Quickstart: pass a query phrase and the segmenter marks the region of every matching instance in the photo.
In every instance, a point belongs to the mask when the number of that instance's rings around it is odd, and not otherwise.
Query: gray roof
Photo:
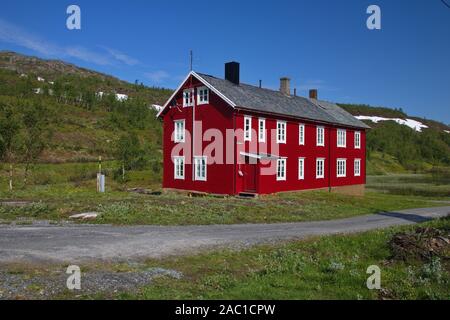
[[[312,102],[320,107],[331,116],[335,119],[337,123],[354,127],[362,127],[360,128],[370,129],[370,127],[363,122],[358,119],[342,108],[335,104],[330,102],[320,100],[310,99]]]
[[[343,125],[348,126],[362,128],[369,128],[369,127],[335,104],[318,100],[312,100],[298,96],[288,96],[278,91],[258,87],[245,84],[241,84],[237,85],[229,81],[204,74],[197,73],[200,77],[206,81],[226,97],[236,104],[237,107],[262,112],[290,116],[298,118]]]

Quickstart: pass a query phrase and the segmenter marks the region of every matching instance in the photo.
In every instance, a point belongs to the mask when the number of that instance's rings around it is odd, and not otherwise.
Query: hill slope
[[[0,119],[9,123],[11,119],[5,118],[9,111],[14,118],[22,119],[27,108],[38,108],[45,117],[45,121],[48,125],[48,131],[53,133],[39,160],[45,162],[57,162],[94,160],[101,156],[108,158],[113,157],[114,142],[125,133],[134,132],[152,153],[157,153],[161,144],[161,125],[155,118],[155,112],[149,108],[153,104],[161,104],[169,97],[172,91],[167,89],[145,87],[144,85],[131,84],[113,77],[78,67],[61,61],[45,60],[9,52],[0,52]],[[127,101],[117,101],[115,94],[121,94],[129,97]],[[99,97],[98,92],[104,92],[103,97]]]
[[[150,109],[151,104],[162,104],[173,92],[167,89],[153,88],[128,83],[111,76],[82,68],[61,61],[41,59],[4,51],[0,53],[0,123],[8,124],[17,120],[19,124],[25,120],[28,110],[38,109],[46,125],[46,131],[51,133],[50,138],[39,158],[40,162],[67,162],[94,161],[100,156],[111,159],[115,156],[114,147],[121,136],[134,132],[143,145],[147,155],[156,160],[161,159],[161,123],[155,119],[155,111]],[[366,121],[373,129],[368,132],[367,140],[368,144],[369,174],[427,169],[433,166],[450,166],[450,133],[450,128],[446,125],[435,121],[408,116],[403,110],[361,105],[340,104],[340,105],[355,116],[362,116],[404,119],[412,119],[420,122],[428,127],[420,132],[392,121],[381,121],[377,123]],[[125,101],[117,101],[115,94],[127,95],[129,99]],[[105,92],[104,97],[99,97],[98,92]]]
[[[403,170],[422,171],[430,168],[434,166],[450,166],[450,127],[440,122],[421,118],[408,116],[402,109],[392,109],[381,107],[373,107],[366,105],[359,105],[341,104],[339,105],[355,116],[367,116],[363,118],[373,119],[364,121],[373,128],[367,133],[367,139],[369,166],[369,173],[375,173],[398,172]],[[375,122],[380,118],[385,120]]]

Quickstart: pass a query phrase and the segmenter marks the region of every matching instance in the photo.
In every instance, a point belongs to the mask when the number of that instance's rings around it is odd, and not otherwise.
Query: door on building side
[[[247,192],[256,192],[257,190],[257,165],[254,160],[254,159],[250,160],[247,156],[245,160],[245,164],[243,165],[244,183],[244,191]]]

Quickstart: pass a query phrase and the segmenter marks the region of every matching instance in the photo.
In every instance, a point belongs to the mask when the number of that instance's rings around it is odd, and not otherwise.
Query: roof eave
[[[170,103],[175,97],[189,78],[192,76],[199,80],[202,84],[208,88],[221,98],[228,104],[233,108],[235,108],[236,104],[231,100],[224,95],[212,85],[198,74],[194,71],[190,71],[189,73],[174,92],[171,96],[166,102],[163,107],[160,111],[155,117],[159,118],[167,108]]]

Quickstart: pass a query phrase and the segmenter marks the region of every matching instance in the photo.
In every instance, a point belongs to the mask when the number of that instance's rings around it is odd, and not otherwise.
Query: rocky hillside
[[[85,77],[94,76],[99,77],[105,80],[106,79],[117,80],[116,78],[90,70],[78,67],[72,64],[58,60],[45,60],[35,57],[22,55],[11,51],[0,51],[0,68],[13,71],[20,74],[39,74],[42,76],[53,79],[58,77],[63,74],[79,75]]]

